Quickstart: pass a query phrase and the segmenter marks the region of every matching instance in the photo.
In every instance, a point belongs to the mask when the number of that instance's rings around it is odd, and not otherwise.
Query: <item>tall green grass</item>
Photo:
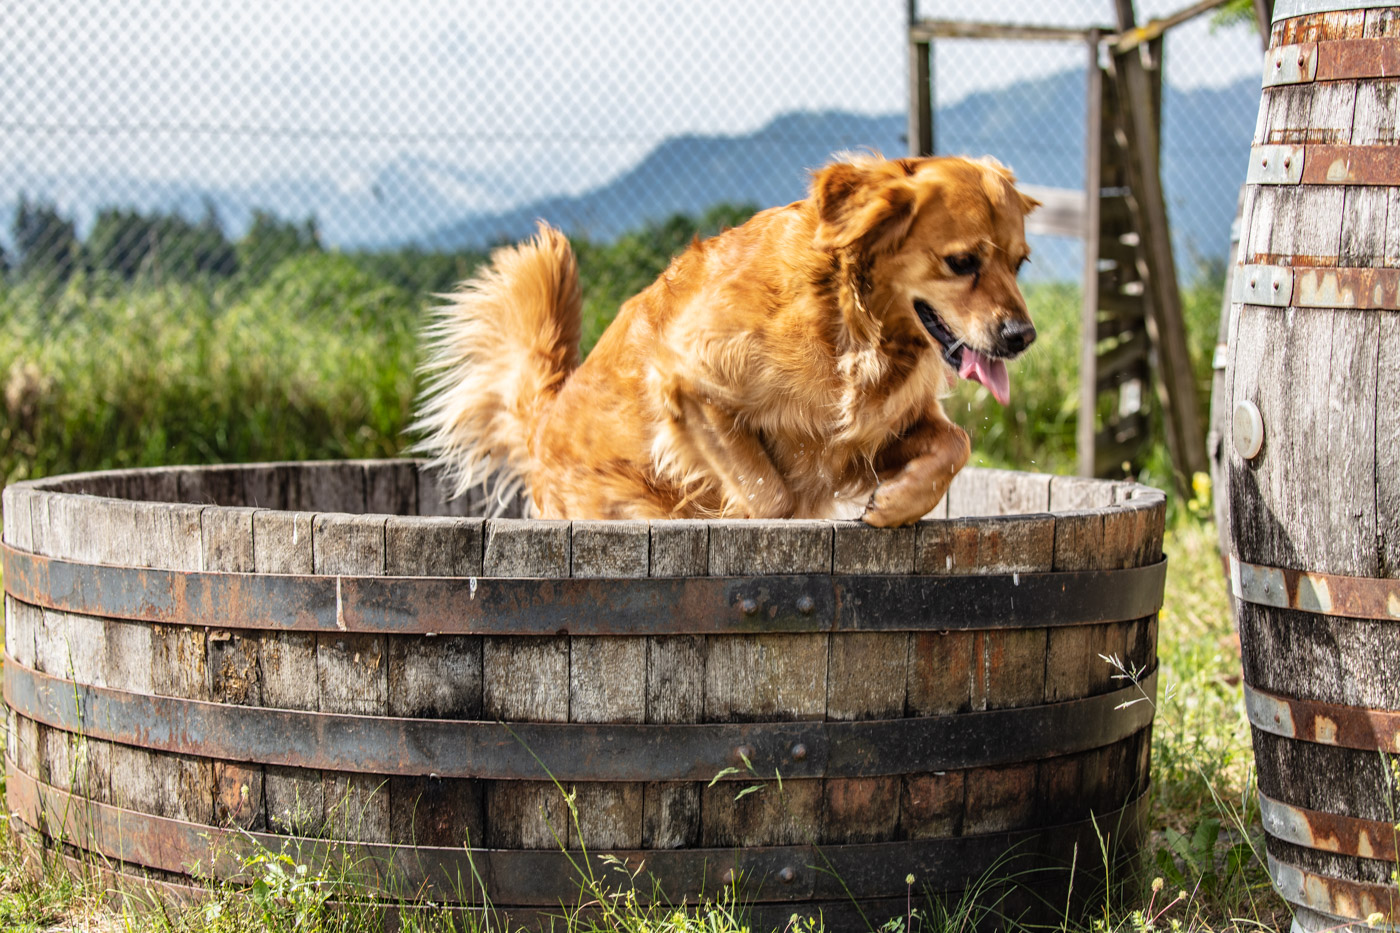
[[[410,275],[405,258],[310,252],[287,258],[261,280],[160,281],[144,275],[133,281],[80,272],[57,289],[22,283],[0,284],[0,373],[5,401],[0,416],[0,477],[7,481],[84,469],[186,463],[391,456],[405,449],[415,393],[419,335],[431,289],[472,268],[461,256],[440,264],[423,260],[429,283]],[[1078,376],[1079,290],[1070,284],[1037,284],[1025,289],[1041,337],[1023,358],[1012,364],[1012,404],[1003,409],[980,387],[964,382],[946,402],[947,410],[973,435],[975,464],[1073,473]],[[743,209],[721,207],[698,219],[675,218],[609,244],[577,243],[585,295],[584,348],[590,348],[623,301],[651,281],[692,237],[742,219]],[[1205,280],[1187,292],[1187,311],[1204,411],[1218,305],[1219,284]],[[1163,486],[1170,475],[1162,458],[1147,459],[1141,478]]]

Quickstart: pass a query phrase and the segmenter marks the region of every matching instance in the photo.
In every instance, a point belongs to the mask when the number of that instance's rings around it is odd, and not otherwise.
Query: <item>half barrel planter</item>
[[[1400,147],[1396,146],[1400,99],[1400,5],[1282,0],[1276,6],[1247,184],[1233,299],[1224,394],[1233,416],[1226,445],[1231,574],[1242,643],[1246,705],[1252,729],[1270,873],[1276,888],[1295,907],[1295,930],[1340,929],[1379,912],[1392,929],[1400,925],[1400,891],[1394,883],[1398,787],[1383,755],[1400,756]]]
[[[907,891],[960,892],[989,872],[1066,868],[1033,876],[1063,906],[1069,865],[1100,865],[1100,835],[1131,853],[1142,835],[1156,667],[1156,620],[1164,585],[1162,493],[1140,485],[975,469],[961,473],[936,518],[897,531],[833,521],[553,521],[470,517],[488,504],[468,497],[444,503],[434,476],[412,461],[302,463],[96,473],[13,484],[4,490],[8,805],[38,843],[176,895],[190,890],[193,867],[234,880],[249,846],[294,847],[312,861],[350,852],[358,882],[393,901],[429,900],[465,911],[490,906],[529,926],[581,898],[566,846],[617,890],[632,882],[594,857],[611,852],[637,875],[637,896],[694,904],[736,882],[757,923],[781,928],[793,913],[821,914],[836,929],[904,913]],[[560,788],[576,795],[573,819]],[[1103,655],[1136,673],[1126,679]]]

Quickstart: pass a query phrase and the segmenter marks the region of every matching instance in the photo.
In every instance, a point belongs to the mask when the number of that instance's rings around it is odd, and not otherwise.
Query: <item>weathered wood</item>
[[[135,539],[141,544],[135,552],[127,555],[124,562],[160,569],[191,571],[199,569],[201,545],[200,516],[204,507],[180,504],[158,503],[136,503],[134,512],[135,526]]]
[[[1053,570],[1060,571],[1098,569],[1101,559],[1101,550],[1103,543],[1104,518],[1102,513],[1097,511],[1067,511],[1055,515]]]
[[[365,504],[367,512],[397,516],[417,515],[419,511],[418,500],[418,471],[413,461],[400,460],[396,461],[372,461],[364,464],[365,488]]]
[[[391,809],[389,833],[392,842],[405,845],[448,847],[480,847],[484,838],[483,795],[484,788],[482,782],[465,779],[446,779],[434,777],[395,777],[390,780]]]
[[[962,770],[905,776],[902,782],[898,830],[907,839],[923,839],[958,836],[963,834],[963,824],[965,789],[965,774]]]
[[[1379,324],[1379,350],[1377,367],[1376,460],[1378,464],[1400,464],[1400,406],[1381,401],[1400,398],[1400,315],[1382,315]],[[1378,576],[1400,577],[1400,477],[1394,469],[1377,470],[1374,480],[1376,505]],[[1393,215],[1400,219],[1400,201],[1392,200]]]
[[[253,520],[256,510],[249,508],[214,508],[205,508],[200,514],[201,542],[201,562],[204,570],[246,573],[254,572],[255,566],[253,547]]]
[[[297,494],[298,508],[318,512],[361,514],[367,510],[367,496],[365,472],[362,463],[355,461],[327,461],[303,464],[297,472]]]
[[[492,637],[483,639],[483,716],[508,721],[565,722],[569,720],[569,637]],[[572,832],[569,811],[558,788],[548,780],[525,782],[489,781],[484,793],[485,837],[489,846],[515,848],[551,848],[568,845]],[[486,524],[484,570],[485,576],[568,577],[570,570],[570,526],[568,522],[490,520]],[[550,749],[532,749],[549,768]]]
[[[428,468],[422,463],[417,463],[418,486],[417,495],[418,514],[422,516],[466,517],[479,517],[481,512],[472,510],[473,503],[471,497],[467,495],[453,498],[451,489],[438,470]]]
[[[1070,476],[1055,476],[1050,479],[1049,510],[1055,512],[1105,508],[1114,502],[1115,483]]]
[[[823,634],[795,635],[712,636],[706,640],[704,719],[711,722],[819,720],[825,717],[828,691],[829,638]],[[702,845],[796,844],[820,839],[823,785],[819,780],[783,781],[781,790],[769,774],[754,777],[765,782],[761,791],[737,797],[742,785],[720,784],[701,790]],[[719,574],[820,573],[832,570],[833,536],[831,523],[804,521],[719,521],[711,525],[710,573]]]
[[[1363,81],[1356,85],[1355,106],[1348,139],[1339,140],[1354,145],[1393,145],[1397,140],[1397,109],[1396,105],[1398,81]]]
[[[970,519],[950,519],[945,521],[925,522],[917,525],[915,572],[922,574],[951,574],[967,572],[976,567],[980,532],[977,522]]]
[[[715,636],[708,639],[705,667],[705,720],[711,722],[821,720],[826,712],[828,636],[817,634],[772,634],[748,636]]]
[[[316,636],[312,634],[267,632],[257,636],[257,655],[263,704],[273,708],[315,711],[319,706]],[[320,772],[270,766],[264,768],[264,796],[268,827],[276,832],[318,836],[324,831],[325,807]],[[314,515],[310,513],[258,510],[253,515],[254,562],[255,572],[309,574],[314,570],[313,528]],[[284,500],[294,480],[289,467],[252,470],[245,479],[249,503]]]
[[[210,505],[227,508],[245,506],[244,468],[225,466],[184,467],[175,472],[178,492],[178,501],[201,505]]]
[[[388,842],[390,838],[391,810],[389,799],[388,778],[358,773],[323,771],[322,776],[327,834],[332,838],[357,840],[367,842]]]
[[[310,513],[259,510],[253,514],[254,556],[254,569],[259,573],[309,574],[313,572],[313,549],[312,526],[314,515]]]
[[[722,520],[710,522],[710,547],[709,572],[713,575],[756,575],[830,572],[832,557],[832,526],[829,522],[804,520]]]
[[[385,527],[385,574],[392,576],[482,576],[482,567],[485,525],[484,520],[441,517],[423,518],[388,517]]]
[[[910,645],[910,633],[833,633],[829,638],[826,705],[828,720],[890,719],[905,715]],[[850,843],[892,840],[898,820],[902,779],[897,776],[863,779],[828,779],[823,786],[822,839],[829,843]],[[916,528],[876,529],[857,522],[835,524],[834,573],[908,574],[914,571]]]
[[[1363,28],[1363,36],[1370,38],[1384,38],[1400,36],[1400,10],[1393,8],[1368,9]]]
[[[822,782],[817,780],[783,780],[781,791],[772,775],[761,775],[748,782],[721,782],[704,788],[702,792],[703,831],[701,846],[712,847],[809,844],[820,840],[823,805]],[[738,797],[739,792],[750,786],[759,786],[761,790]]]
[[[486,525],[484,576],[569,577],[571,564],[569,522],[530,520],[489,520]]]
[[[650,547],[650,527],[646,521],[574,521],[572,525],[571,556],[573,577],[585,578],[622,577],[644,577],[648,575]]]
[[[1035,762],[998,768],[980,769],[970,774],[965,786],[963,832],[969,834],[998,832],[1025,825],[1031,819],[1037,800],[1036,786],[1037,768]]]
[[[949,517],[1004,515],[1045,511],[1049,506],[1050,475],[1044,474],[1031,474],[994,470],[963,471],[956,476],[948,492]]]
[[[709,550],[709,523],[701,520],[675,520],[651,523],[650,566],[650,576],[661,577],[705,576],[708,572]]]
[[[898,776],[861,779],[827,780],[823,788],[822,841],[829,844],[847,844],[888,841],[894,838],[899,819],[902,779]]]
[[[3,516],[3,540],[13,547],[23,550],[33,550],[33,537],[31,521],[31,507],[36,495],[32,489],[25,487],[6,486],[3,491],[3,507],[0,512]]]
[[[833,523],[834,545],[833,569],[834,573],[871,574],[908,574],[914,572],[916,547],[917,526],[898,528],[876,528],[859,521]]]
[[[43,609],[15,600],[7,594],[4,598],[5,616],[4,636],[5,640],[5,652],[21,666],[34,668],[37,641],[43,627]]]
[[[659,724],[701,722],[704,712],[705,663],[705,639],[698,636],[653,636],[647,639],[646,700],[646,722]],[[650,782],[644,787],[642,837],[645,848],[672,848],[699,845],[701,830],[701,802],[699,784],[679,782]],[[690,520],[651,523],[650,575],[656,577],[705,576],[709,567],[709,522]]]

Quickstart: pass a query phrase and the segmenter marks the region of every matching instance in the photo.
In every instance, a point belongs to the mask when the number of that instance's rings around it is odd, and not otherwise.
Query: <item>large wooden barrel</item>
[[[1078,862],[1080,874],[1100,861],[1099,834],[1135,846],[1147,787],[1152,702],[1157,614],[1163,590],[1162,494],[1134,484],[971,469],[960,475],[938,517],[898,531],[827,521],[554,522],[469,516],[482,501],[442,502],[433,476],[408,460],[169,469],[91,474],[14,484],[4,490],[8,806],[41,844],[179,894],[196,864],[216,877],[238,878],[240,852],[291,845],[316,862],[349,847],[356,880],[391,899],[411,896],[466,911],[489,903],[527,925],[581,897],[567,847],[614,853],[640,874],[637,894],[697,902],[737,881],[759,924],[782,927],[793,912],[821,912],[837,929],[904,912],[908,890],[959,891],[989,869],[1010,874]],[[1068,873],[1035,875],[1063,902]],[[592,858],[581,860],[614,886],[630,883]],[[1138,676],[1127,680],[1100,656],[1113,656]],[[576,791],[574,819],[560,790]]]
[[[1400,31],[1400,6],[1381,4],[1282,0],[1277,4],[1249,173],[1244,230],[1236,273],[1227,386],[1233,416],[1228,474],[1232,577],[1243,647],[1246,704],[1252,727],[1270,870],[1275,886],[1296,908],[1296,929],[1319,930],[1379,913],[1400,926],[1396,883],[1396,781],[1381,753],[1400,754],[1400,312],[1400,149],[1396,148]]]

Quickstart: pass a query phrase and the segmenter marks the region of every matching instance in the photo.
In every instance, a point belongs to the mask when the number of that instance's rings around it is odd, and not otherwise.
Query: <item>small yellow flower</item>
[[[1380,925],[1384,922],[1385,918],[1384,914],[1380,912],[1374,912],[1366,918],[1367,927],[1374,928]]]
[[[1163,877],[1155,877],[1151,886],[1153,894],[1159,893],[1164,887],[1165,883]]]
[[[911,873],[906,876],[906,885],[912,886],[915,880],[915,876]]]

